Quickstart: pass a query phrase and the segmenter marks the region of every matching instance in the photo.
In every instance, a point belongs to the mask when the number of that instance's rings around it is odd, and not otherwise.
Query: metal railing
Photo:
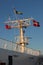
[[[0,38],[0,48],[6,49],[14,51],[21,52],[20,47],[20,46],[19,44],[17,49],[17,44],[14,42],[3,39]],[[33,55],[37,56],[40,55],[40,51],[39,50],[35,50],[30,48],[27,48],[25,47],[24,53]]]

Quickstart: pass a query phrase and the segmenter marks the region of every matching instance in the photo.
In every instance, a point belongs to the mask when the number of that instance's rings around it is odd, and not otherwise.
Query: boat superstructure
[[[28,28],[26,27],[30,26],[30,21],[34,19],[32,18],[26,18],[28,19],[23,19],[11,21],[5,22],[6,26],[5,25],[6,29],[18,28],[16,29],[18,29],[20,34],[18,35],[20,36],[15,37],[16,39],[16,43],[14,43],[14,42],[3,39],[0,39],[0,45],[1,43],[0,50],[0,64],[3,65],[39,65],[39,59],[42,59],[43,59],[42,57],[43,57],[42,55],[41,57],[41,52],[38,50],[34,50],[30,48],[25,47],[29,44],[28,38],[29,39],[31,37],[24,36],[24,32],[25,32],[24,28]],[[13,24],[15,25],[12,25]],[[40,60],[40,61],[41,61],[41,60]],[[42,62],[43,62],[43,61],[42,61]]]

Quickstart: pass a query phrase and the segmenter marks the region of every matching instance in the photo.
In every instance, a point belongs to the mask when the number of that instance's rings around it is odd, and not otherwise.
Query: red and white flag
[[[9,25],[5,25],[6,30],[7,29],[11,29],[11,26]]]
[[[38,27],[40,27],[39,21],[38,23],[36,20],[33,20],[33,26]]]

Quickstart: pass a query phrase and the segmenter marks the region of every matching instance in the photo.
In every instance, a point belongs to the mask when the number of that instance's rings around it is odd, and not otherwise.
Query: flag
[[[17,11],[14,7],[14,11],[17,15],[18,14],[22,15],[23,13],[19,11]]]
[[[7,29],[11,29],[11,26],[9,25],[5,25],[6,30]]]
[[[39,21],[38,23],[36,20],[33,20],[33,26],[38,27],[40,27]]]

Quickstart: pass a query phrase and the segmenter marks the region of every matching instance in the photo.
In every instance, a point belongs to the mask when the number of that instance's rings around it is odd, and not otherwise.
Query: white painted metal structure
[[[21,31],[20,32],[19,31],[20,35],[16,37],[20,39],[20,40],[15,43],[10,41],[10,43],[8,40],[0,39],[0,45],[1,43],[0,50],[0,62],[5,63],[7,64],[5,65],[36,65],[34,64],[40,65],[36,63],[38,62],[39,64],[38,59],[39,55],[40,57],[40,51],[38,50],[34,50],[30,48],[27,48],[26,46],[28,43],[28,37],[24,36],[24,32],[23,28],[25,28],[29,26],[30,26],[30,22],[33,18],[30,18],[26,19],[16,20],[12,21],[10,20],[7,22],[4,23],[9,25],[10,24],[14,24],[14,26],[11,25],[11,28],[17,28]],[[27,22],[28,20],[29,22]],[[10,59],[8,59],[9,57]],[[18,25],[15,25],[16,24]],[[10,58],[10,57],[11,57],[12,58]]]

